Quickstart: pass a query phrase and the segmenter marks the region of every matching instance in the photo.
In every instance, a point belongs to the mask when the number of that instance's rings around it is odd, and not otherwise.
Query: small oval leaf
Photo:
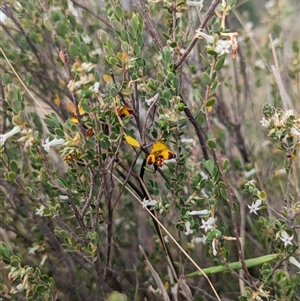
[[[206,103],[205,104],[206,107],[210,107],[213,106],[216,100],[216,99],[217,98],[213,97],[209,99],[208,99]]]
[[[140,143],[135,139],[128,135],[125,135],[124,137],[127,143],[132,146],[135,147],[140,148]]]
[[[103,80],[107,83],[111,83],[112,81],[112,77],[109,75],[104,74],[103,76]]]
[[[201,78],[200,76],[202,83],[203,83],[208,86],[211,84],[211,79],[208,73],[204,72],[201,74]]]
[[[223,56],[225,55],[221,56],[219,60],[217,61],[215,66],[215,70],[218,71],[223,67],[225,60],[225,56]]]
[[[208,141],[207,139],[207,144],[210,148],[215,149],[216,148],[216,144],[214,140],[210,139]]]
[[[127,96],[133,94],[134,91],[132,90],[134,89],[128,88],[122,90],[122,95]]]

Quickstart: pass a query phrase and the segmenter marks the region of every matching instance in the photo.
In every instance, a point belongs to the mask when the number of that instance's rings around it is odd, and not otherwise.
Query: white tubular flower
[[[194,215],[205,216],[210,212],[207,210],[202,210],[198,211],[193,211],[189,212],[189,215]]]
[[[4,134],[0,134],[0,146],[5,144],[3,143],[5,143],[7,139],[20,132],[21,129],[20,126],[15,126],[13,129],[8,132]]]
[[[204,229],[205,233],[206,232],[211,229],[213,228],[213,224],[215,223],[215,219],[212,217],[211,217],[206,221],[202,219],[201,222],[202,222],[202,226],[199,227],[203,229]]]
[[[206,34],[203,32],[199,30],[196,30],[196,34],[197,38],[203,38],[210,44],[212,44],[214,41],[214,37]]]
[[[154,206],[158,203],[157,202],[156,200],[147,200],[144,198],[142,202],[143,208],[145,208],[149,206]]]
[[[284,246],[287,247],[288,245],[292,245],[293,235],[291,236],[290,237],[286,231],[282,231],[280,237],[280,239],[284,242]]]
[[[89,72],[95,68],[96,66],[97,65],[89,62],[83,62],[80,67],[80,69],[81,67],[83,71]]]
[[[289,258],[289,262],[294,265],[300,269],[300,263],[292,256],[290,257]]]
[[[185,3],[189,6],[197,6],[199,9],[200,11],[203,7],[203,0],[199,0],[201,1],[188,1]]]
[[[216,248],[217,243],[217,239],[215,237],[212,242],[213,254],[215,256],[218,254]]]
[[[196,237],[195,239],[195,243],[201,243],[205,244],[207,239],[208,238],[204,235],[201,237]]]
[[[186,236],[187,235],[194,233],[193,232],[193,231],[190,227],[191,225],[189,221],[186,221],[185,224],[186,232],[184,232]]]
[[[176,158],[174,158],[170,159],[164,160],[164,164],[175,163],[176,163]]]
[[[55,138],[51,141],[49,141],[49,137],[42,143],[42,147],[46,150],[45,151],[49,152],[50,151],[50,147],[54,147],[56,146],[63,145],[65,142],[65,140],[61,138],[59,139]]]
[[[194,145],[195,144],[195,140],[192,138],[182,138],[181,141],[183,143],[189,144],[193,144]]]
[[[232,45],[232,41],[230,40],[219,40],[216,42],[216,46],[214,50],[214,51],[221,55],[230,53]],[[203,38],[210,44],[212,44],[213,43],[215,38],[213,36],[205,34],[205,33],[199,30],[196,30],[196,36],[199,38]]]
[[[290,134],[295,137],[300,138],[300,131],[294,127],[292,127],[290,131]]]
[[[158,100],[159,96],[158,92],[157,94],[156,94],[152,97],[150,99],[146,99],[145,101],[148,106],[151,106],[152,103]]]
[[[253,202],[250,207],[250,205],[247,205],[250,210],[250,213],[253,213],[257,215],[257,212],[255,212],[261,209],[260,206],[262,203],[263,202],[259,199],[257,199],[254,204]]]

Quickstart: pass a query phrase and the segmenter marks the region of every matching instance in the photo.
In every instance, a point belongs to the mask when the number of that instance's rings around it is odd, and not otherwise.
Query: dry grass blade
[[[166,301],[170,301],[170,299],[167,292],[164,287],[163,283],[160,278],[158,274],[153,267],[147,258],[147,257],[142,247],[140,245],[139,247],[140,251],[141,251],[145,258],[146,263],[149,268],[150,271],[162,295],[164,300]]]

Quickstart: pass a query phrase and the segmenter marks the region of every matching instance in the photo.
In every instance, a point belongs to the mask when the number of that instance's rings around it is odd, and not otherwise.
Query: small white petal
[[[199,227],[203,229],[204,229],[205,233],[206,232],[211,229],[212,229],[213,225],[215,221],[216,220],[212,217],[211,217],[206,221],[202,219],[201,222],[202,222],[202,226]]]
[[[232,42],[229,40],[223,41],[225,40],[218,40],[216,46],[215,51],[219,54],[221,55],[230,53],[230,49],[232,45]]]
[[[85,44],[88,44],[92,41],[90,37],[86,35],[84,36],[82,36],[82,38]]]
[[[294,265],[300,269],[300,263],[292,256],[290,257],[289,258],[289,262]]]
[[[280,237],[280,239],[284,242],[284,246],[287,247],[288,245],[292,245],[293,235],[291,236],[290,237],[286,231],[282,231]]]
[[[40,208],[36,208],[35,215],[42,216],[44,215],[43,210],[45,207],[44,205],[41,205]]]
[[[95,82],[93,87],[93,91],[96,92],[100,91],[99,90],[100,84],[99,82]]]

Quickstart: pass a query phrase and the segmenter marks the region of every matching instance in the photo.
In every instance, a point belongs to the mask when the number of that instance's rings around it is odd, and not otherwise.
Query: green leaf
[[[116,6],[118,7],[115,7],[115,11],[114,12],[116,17],[119,21],[121,20],[123,16],[123,12],[121,7],[120,6]]]
[[[68,187],[67,183],[64,179],[60,178],[59,178],[56,180],[58,185],[62,187],[67,188]]]
[[[242,266],[240,261],[237,262],[229,263],[228,268],[225,266],[215,266],[203,269],[203,272],[207,275],[225,272],[230,271],[229,269],[236,270],[238,270],[242,268]],[[245,260],[245,261],[247,268],[250,268],[254,266],[261,265],[268,262],[272,261],[276,259],[281,255],[279,254],[269,254],[271,255],[260,256],[262,257],[253,258]],[[197,271],[186,275],[186,277],[188,277],[200,276],[204,273]]]
[[[222,181],[219,181],[218,184],[221,188],[226,189],[227,189],[227,185]]]
[[[129,37],[127,31],[123,29],[121,29],[120,34],[121,38],[124,42],[128,42],[129,41]],[[129,48],[127,43],[122,43],[122,47],[121,45],[123,51],[128,52]]]
[[[60,20],[60,22],[59,20],[56,24],[57,32],[58,35],[63,37],[68,33],[68,29],[67,25],[65,21]]]
[[[15,173],[18,173],[18,165],[17,161],[13,160],[10,162],[10,170]]]
[[[53,29],[52,25],[49,19],[46,17],[44,20],[44,25],[48,31],[52,31]]]
[[[264,200],[266,199],[267,195],[265,191],[262,191],[258,193],[258,195],[259,199]]]
[[[141,47],[142,47],[144,42],[143,35],[141,34],[140,33],[137,37],[136,41],[138,46]]]
[[[11,76],[8,74],[4,74],[3,76],[2,74],[3,84],[6,85],[7,85],[11,83],[12,81]]]
[[[64,16],[61,11],[57,10],[52,10],[50,13],[50,20],[51,18],[52,22],[56,22],[60,20],[63,20],[64,18]]]
[[[69,52],[71,56],[76,57],[78,54],[79,56],[79,49],[77,44],[71,43],[73,44],[70,44],[69,48]]]
[[[205,161],[204,165],[206,169],[210,172],[211,176],[213,174],[214,166],[214,162],[210,159],[206,161]]]
[[[59,128],[56,128],[55,130],[55,134],[59,137],[57,138],[64,138],[65,136],[65,135],[64,131]]]
[[[225,159],[222,164],[222,168],[224,171],[228,168],[229,164],[229,160],[227,159]]]
[[[11,182],[13,182],[14,181],[16,177],[16,173],[15,173],[11,171],[10,172],[6,172],[5,175],[5,177],[6,181]]]
[[[165,79],[165,77],[162,73],[158,72],[157,75],[157,79],[161,82],[163,82]]]
[[[132,93],[133,95],[134,90],[130,88],[127,88],[122,90],[122,95],[127,96],[131,95]]]
[[[111,96],[116,97],[118,94],[118,90],[117,89],[113,87],[113,88],[110,89],[110,92]]]
[[[207,139],[207,144],[210,148],[215,149],[216,148],[216,144],[214,140],[210,139],[208,141]]]
[[[163,49],[163,53],[162,58],[163,56],[163,60],[166,64],[170,64],[172,61],[172,56],[169,48],[168,47],[164,47]]]
[[[203,72],[200,77],[202,83],[203,83],[208,86],[211,84],[211,79],[208,73],[207,72]]]
[[[225,55],[223,55],[223,57],[222,55],[216,63],[215,66],[215,70],[218,71],[223,67],[225,60]]]
[[[36,293],[40,295],[40,294],[44,294],[44,293],[49,291],[49,290],[47,286],[39,285],[38,285],[35,290]]]
[[[31,86],[32,85],[34,81],[33,82],[33,77],[31,73],[27,72],[26,74],[26,78],[25,76],[28,85]]]
[[[0,247],[0,255],[1,257],[9,259],[12,255],[13,255],[11,251],[8,247],[4,242],[1,242]]]
[[[205,102],[205,107],[208,107],[206,108],[213,106],[216,100],[216,99],[217,98],[213,97],[209,99],[208,99],[206,103]]]
[[[132,26],[136,32],[136,33],[140,33],[140,27],[141,29],[139,22],[140,24],[140,20],[138,15],[137,14],[133,14],[132,20],[131,22]]]
[[[11,260],[10,265],[13,267],[17,268],[19,266],[20,262],[17,258],[13,258],[15,259]]]
[[[88,53],[88,49],[87,45],[83,42],[81,42],[80,45],[80,51],[83,56],[86,56]]]
[[[107,300],[108,301],[128,301],[127,297],[125,297],[127,296],[118,292],[114,291],[115,292],[110,293],[110,295],[108,295]]]
[[[171,96],[171,94],[169,90],[164,90],[162,93],[162,97],[167,100],[170,100]]]
[[[226,201],[228,200],[228,198],[227,189],[220,188],[220,193],[222,198]]]

